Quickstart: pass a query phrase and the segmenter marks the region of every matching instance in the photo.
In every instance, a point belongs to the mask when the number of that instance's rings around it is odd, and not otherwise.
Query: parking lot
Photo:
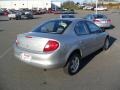
[[[105,30],[110,34],[111,38],[110,37],[111,44],[110,48],[106,51],[102,51],[100,50],[88,57],[83,61],[83,67],[79,72],[79,73],[73,76],[69,76],[64,73],[62,69],[56,69],[44,71],[44,70],[24,63],[15,58],[13,54],[13,45],[15,41],[16,37],[17,34],[22,33],[29,31],[30,31],[39,23],[52,18],[56,18],[60,16],[59,15],[49,14],[51,15],[47,14],[36,16],[35,15],[35,19],[29,20],[14,20],[8,21],[8,18],[4,16],[0,16],[0,90],[120,90],[120,13],[117,11],[106,11],[108,12],[103,11],[102,13],[107,14],[110,19],[111,19],[114,26],[113,28]],[[82,17],[87,14],[93,12],[91,11],[78,11],[77,17]]]

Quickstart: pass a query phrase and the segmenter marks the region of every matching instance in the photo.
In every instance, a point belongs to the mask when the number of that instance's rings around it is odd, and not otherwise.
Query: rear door
[[[79,47],[82,51],[82,55],[83,57],[87,55],[88,55],[94,51],[93,48],[94,50],[93,46],[94,47],[95,38],[94,37],[92,34],[91,35],[89,31],[88,31],[84,21],[80,21],[76,24],[75,29],[75,31],[78,37],[79,43]]]
[[[102,47],[103,44],[105,39],[105,36],[101,28],[98,27],[98,26],[91,22],[87,21],[86,24],[89,30],[91,35],[93,36],[94,40],[93,45],[94,43],[94,50],[96,50]]]

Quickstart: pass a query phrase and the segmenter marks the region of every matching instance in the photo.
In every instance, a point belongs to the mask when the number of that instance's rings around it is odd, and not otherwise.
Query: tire
[[[103,50],[108,50],[110,45],[109,37],[108,36],[105,40],[103,48]]]
[[[81,64],[80,66],[80,55],[78,53],[74,53],[69,57],[67,65],[64,67],[64,72],[69,75],[74,75],[79,72]]]
[[[16,19],[17,20],[21,20],[21,16],[17,16]]]
[[[18,17],[14,18],[17,20],[18,20]]]
[[[8,19],[11,20],[11,18]]]

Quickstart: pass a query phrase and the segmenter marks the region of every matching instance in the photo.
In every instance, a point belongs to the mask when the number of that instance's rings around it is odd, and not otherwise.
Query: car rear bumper
[[[48,54],[37,54],[28,52],[20,49],[16,47],[14,49],[14,56],[20,60],[28,64],[38,67],[45,69],[58,68],[63,67],[65,64],[65,60],[64,63],[61,59],[60,61],[61,58],[57,58],[53,59],[50,57],[54,57],[54,55]],[[28,60],[22,57],[24,56],[21,55],[26,54],[30,56],[31,58],[28,59]]]
[[[96,25],[100,27],[107,28],[111,26],[111,24],[107,23],[105,23],[101,24],[103,23],[98,24],[100,23],[95,23]]]

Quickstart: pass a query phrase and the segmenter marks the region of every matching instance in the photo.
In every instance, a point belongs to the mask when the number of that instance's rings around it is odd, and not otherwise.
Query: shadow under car
[[[95,52],[89,55],[81,60],[81,64],[78,72],[84,68],[93,58],[103,51],[103,49],[100,49]],[[111,36],[109,37],[110,43],[109,49],[117,39]]]

